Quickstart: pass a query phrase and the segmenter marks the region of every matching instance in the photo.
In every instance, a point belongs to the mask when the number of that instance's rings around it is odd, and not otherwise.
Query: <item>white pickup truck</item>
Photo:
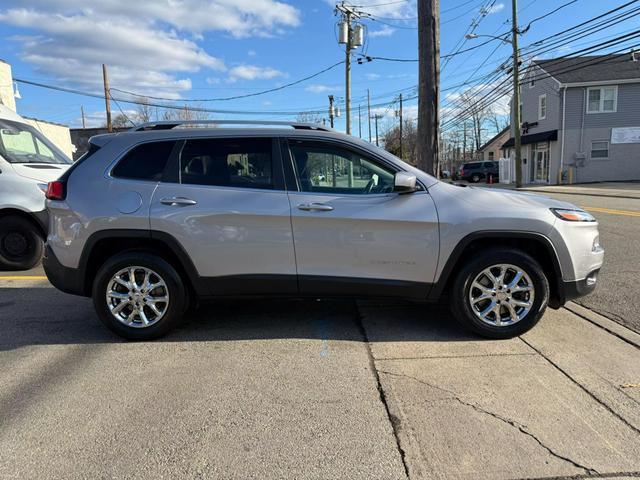
[[[35,266],[41,260],[48,224],[45,206],[45,194],[48,182],[58,179],[68,168],[72,161],[35,128],[14,112],[0,104],[0,270],[26,270]]]

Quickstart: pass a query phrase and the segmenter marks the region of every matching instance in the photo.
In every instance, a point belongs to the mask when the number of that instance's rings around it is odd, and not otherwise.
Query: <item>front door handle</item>
[[[329,205],[322,203],[304,203],[298,205],[298,209],[306,211],[332,211],[333,207]]]
[[[165,198],[160,201],[164,205],[170,205],[187,206],[196,205],[197,201],[188,198],[182,197],[174,197],[170,198]]]

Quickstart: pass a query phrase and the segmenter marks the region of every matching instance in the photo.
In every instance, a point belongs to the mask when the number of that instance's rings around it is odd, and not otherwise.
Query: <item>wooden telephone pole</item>
[[[439,0],[417,0],[418,27],[419,75],[418,96],[419,94],[418,113],[417,146],[417,163],[419,168],[430,174],[436,174],[434,167],[437,163],[439,152],[439,103],[440,49],[440,13]]]
[[[107,130],[109,133],[113,132],[111,113],[110,99],[109,82],[106,64],[102,64],[103,75],[104,93],[106,110],[106,114]]]
[[[401,92],[399,95],[399,121],[400,121],[399,125],[400,155],[400,159],[403,159],[403,97]]]
[[[335,114],[334,105],[334,98],[333,94],[328,96],[329,102],[329,111],[330,127],[334,129],[334,112]]]
[[[371,119],[371,110],[370,95],[370,91],[371,90],[367,89],[367,102],[368,122],[369,141],[371,144],[372,140],[372,136]]]

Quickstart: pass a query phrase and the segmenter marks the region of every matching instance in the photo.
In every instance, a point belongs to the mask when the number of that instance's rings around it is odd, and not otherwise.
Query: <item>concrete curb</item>
[[[611,334],[640,349],[640,335],[632,330],[591,310],[573,302],[569,302],[563,307],[578,316],[601,328]]]
[[[616,194],[594,193],[591,191],[578,192],[574,191],[566,191],[558,189],[552,189],[554,190],[545,189],[519,188],[521,189],[515,189],[518,191],[525,191],[537,193],[542,194],[561,194],[572,195],[591,196],[612,198],[629,199],[640,200],[640,195],[633,196],[621,194]]]

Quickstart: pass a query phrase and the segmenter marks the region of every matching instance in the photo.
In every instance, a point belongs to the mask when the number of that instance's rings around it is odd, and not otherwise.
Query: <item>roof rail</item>
[[[255,120],[254,121],[248,120],[169,120],[165,121],[146,122],[130,129],[129,131],[138,131],[167,130],[186,125],[265,125],[286,126],[301,130],[314,130],[331,132],[333,129],[318,124],[295,122]]]

